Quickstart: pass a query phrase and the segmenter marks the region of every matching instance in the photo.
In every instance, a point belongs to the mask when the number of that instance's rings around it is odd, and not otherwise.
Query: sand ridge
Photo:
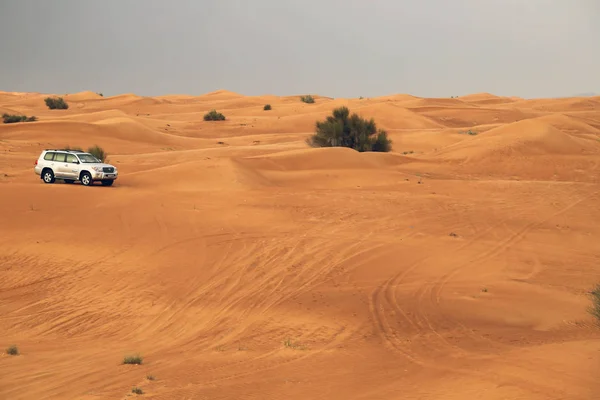
[[[104,97],[91,91],[69,94],[0,92],[0,111],[38,116],[39,121],[0,126],[0,399],[129,399],[136,385],[151,399],[465,399],[588,399],[600,396],[595,368],[600,360],[600,331],[588,313],[589,291],[600,279],[598,248],[600,208],[600,98],[526,99],[481,93],[450,98],[422,98],[408,94],[342,99],[313,94],[315,104],[301,103],[300,94],[253,96],[222,90],[197,95],[173,94],[151,97],[129,93]],[[121,173],[113,188],[61,184],[45,185],[33,173],[33,165],[42,148],[102,146]],[[394,140],[392,153],[360,153],[344,148],[311,148],[304,142],[320,121],[341,105],[374,121]],[[43,98],[62,95],[70,106],[68,110],[48,110]],[[213,109],[226,114],[226,121],[205,122],[202,115]],[[144,358],[142,365],[122,365],[123,356],[140,353]],[[2,353],[13,342],[22,351],[17,357]]]

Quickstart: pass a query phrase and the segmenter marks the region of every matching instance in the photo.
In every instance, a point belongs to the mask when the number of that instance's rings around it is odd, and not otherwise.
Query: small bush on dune
[[[220,121],[225,120],[225,116],[221,113],[220,113],[215,110],[211,110],[211,111],[204,115],[204,120],[207,121]]]
[[[141,365],[143,360],[143,359],[141,356],[137,355],[135,356],[128,356],[124,357],[123,364],[132,364]]]
[[[325,121],[320,121],[316,122],[316,133],[307,140],[308,144],[314,147],[346,147],[351,148],[360,152],[370,151],[379,152],[389,152],[391,149],[391,141],[384,130],[378,130],[373,119],[369,120],[363,119],[355,113],[351,115],[349,109],[344,106],[334,110],[331,116],[327,117]]]
[[[266,104],[263,109],[263,110],[267,111],[272,109],[272,108],[270,104]]]
[[[104,149],[97,145],[93,145],[95,146],[90,147],[87,152],[91,154],[95,157],[99,159],[100,161],[105,162],[107,159],[108,154],[106,153]]]
[[[27,117],[24,115],[4,114],[1,116],[3,117],[3,121],[5,124],[12,123],[17,123],[26,121]]]
[[[18,347],[15,345],[11,345],[6,349],[6,353],[9,355],[18,355],[19,353]]]
[[[283,343],[286,348],[301,350],[306,350],[306,346],[303,345],[297,342],[291,342],[293,341],[289,338],[287,338]]]
[[[590,312],[597,320],[600,325],[600,284],[598,284],[591,293],[592,301],[592,306],[590,310]]]
[[[315,103],[315,102],[314,98],[310,95],[305,95],[307,96],[301,96],[301,98],[300,98],[302,102],[310,104]]]
[[[48,97],[44,100],[49,109],[68,109],[69,107],[62,97],[58,97],[50,98],[52,97]]]
[[[6,124],[10,123],[29,122],[33,122],[37,121],[37,117],[34,116],[28,117],[24,115],[18,115],[6,114],[6,113],[2,115],[3,119],[3,122]]]
[[[24,115],[2,114],[4,124],[13,123],[23,122],[28,118]]]

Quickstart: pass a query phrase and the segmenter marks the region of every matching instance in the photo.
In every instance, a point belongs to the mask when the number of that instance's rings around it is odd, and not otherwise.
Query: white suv
[[[118,174],[117,168],[112,165],[103,163],[91,154],[82,151],[66,150],[47,150],[42,151],[38,159],[35,163],[34,172],[47,184],[54,183],[56,179],[64,180],[65,183],[72,183],[79,180],[83,186],[92,186],[95,181],[99,181],[105,186],[111,186],[117,178]]]

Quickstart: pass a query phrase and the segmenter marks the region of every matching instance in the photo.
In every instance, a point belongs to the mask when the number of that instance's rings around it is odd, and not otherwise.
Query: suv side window
[[[52,161],[55,154],[56,153],[51,152],[47,152],[44,156],[44,160],[48,161]]]
[[[54,161],[61,162],[65,162],[65,158],[66,154],[64,153],[55,153]]]
[[[71,154],[67,154],[66,157],[66,162],[69,163],[76,163],[77,161],[77,159],[75,155]]]

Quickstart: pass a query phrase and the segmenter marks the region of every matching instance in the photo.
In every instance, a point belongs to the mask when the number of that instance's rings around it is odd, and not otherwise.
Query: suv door
[[[67,164],[66,159],[67,153],[57,152],[54,156],[54,165],[53,167],[55,176],[58,178],[68,178],[69,164]]]
[[[79,161],[75,155],[73,154],[66,154],[66,163],[64,169],[65,178],[70,179],[76,180],[78,178],[79,174]]]

